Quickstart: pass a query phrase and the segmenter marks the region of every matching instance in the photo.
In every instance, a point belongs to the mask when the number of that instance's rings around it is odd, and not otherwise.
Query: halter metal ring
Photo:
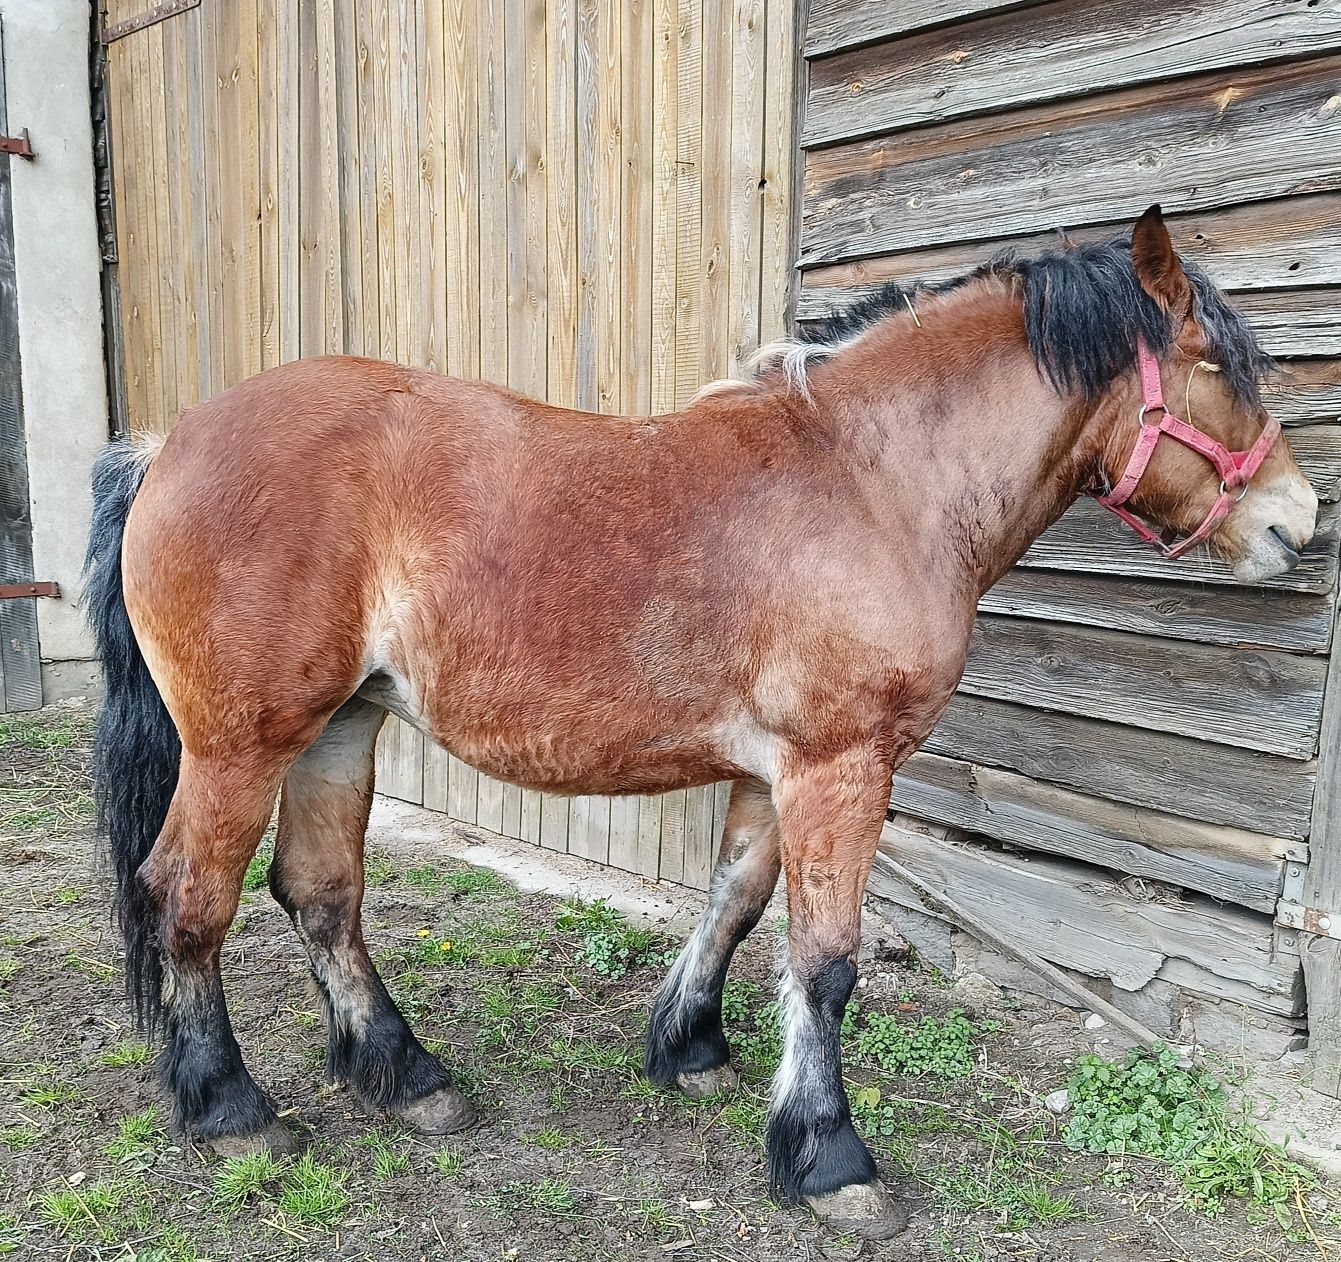
[[[1166,416],[1169,415],[1168,408],[1161,404],[1143,404],[1140,409],[1138,416],[1138,424],[1142,426],[1146,425],[1146,417],[1149,412],[1153,410],[1158,411]]]
[[[1248,482],[1244,482],[1234,498],[1235,503],[1241,501],[1248,492],[1250,485]],[[1228,494],[1230,489],[1226,484],[1225,480],[1222,478],[1220,482],[1219,494],[1224,495]]]

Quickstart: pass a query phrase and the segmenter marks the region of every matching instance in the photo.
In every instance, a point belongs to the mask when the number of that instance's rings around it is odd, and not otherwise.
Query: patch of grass
[[[32,715],[0,714],[0,745],[36,750],[68,749],[84,743],[90,738],[92,721],[91,716],[78,714],[56,714],[49,710]]]
[[[57,905],[64,906],[72,905],[79,902],[83,898],[85,891],[78,887],[64,887],[55,891],[54,900]]]
[[[953,1168],[933,1170],[925,1179],[941,1203],[964,1213],[994,1212],[1004,1230],[1013,1231],[1078,1219],[1081,1215],[1071,1197],[1054,1193],[1045,1178],[1027,1168],[1018,1155],[1004,1156],[997,1154],[994,1160],[978,1163],[962,1163]]]
[[[199,1254],[193,1240],[179,1228],[172,1224],[166,1224],[158,1233],[153,1245],[136,1253],[134,1262],[197,1262]]]
[[[283,1163],[267,1150],[241,1156],[226,1158],[214,1173],[213,1188],[215,1201],[225,1212],[235,1213],[250,1201],[264,1197],[277,1184],[284,1169]]]
[[[432,1161],[438,1172],[448,1179],[454,1179],[459,1176],[464,1166],[465,1156],[463,1148],[459,1145],[449,1144],[439,1149],[433,1154]]]
[[[27,1066],[31,1077],[21,1091],[19,1098],[22,1104],[46,1110],[55,1110],[59,1105],[77,1102],[81,1097],[78,1089],[56,1077],[56,1071],[50,1066],[38,1064]]]
[[[124,1117],[119,1121],[117,1136],[107,1144],[104,1150],[106,1155],[116,1161],[124,1163],[142,1162],[167,1145],[167,1134],[159,1122],[158,1109],[152,1105],[139,1112]]]
[[[513,892],[512,887],[494,872],[480,868],[466,868],[454,871],[443,871],[430,863],[405,871],[403,878],[407,883],[427,893],[437,893],[448,890],[461,897],[478,894],[498,895]]]
[[[34,1128],[26,1126],[13,1126],[0,1131],[0,1144],[12,1151],[22,1151],[32,1147],[41,1137],[40,1132]]]
[[[1153,1053],[1137,1048],[1120,1065],[1091,1054],[1078,1059],[1067,1087],[1073,1110],[1063,1132],[1064,1141],[1074,1149],[1113,1156],[1140,1155],[1166,1161],[1187,1190],[1189,1203],[1201,1212],[1218,1213],[1229,1199],[1241,1200],[1270,1213],[1284,1230],[1291,1230],[1299,1192],[1315,1183],[1313,1175],[1286,1156],[1282,1148],[1268,1139],[1250,1117],[1246,1105],[1232,1106],[1224,1085],[1213,1073],[1182,1069],[1176,1052],[1161,1044]]]
[[[0,983],[9,982],[20,970],[23,963],[15,956],[6,954],[0,957]]]
[[[538,1182],[516,1181],[505,1184],[493,1195],[484,1199],[482,1204],[497,1216],[508,1216],[518,1207],[553,1216],[567,1218],[576,1216],[578,1209],[576,1198],[570,1186],[561,1180],[547,1178]]]
[[[124,1197],[124,1187],[102,1179],[79,1186],[69,1186],[45,1191],[38,1197],[37,1210],[40,1217],[61,1235],[74,1242],[85,1240],[91,1235],[106,1242],[116,1235],[117,1221]]]
[[[555,1127],[543,1127],[529,1140],[532,1144],[548,1150],[555,1151],[564,1149],[572,1145],[575,1139]]]
[[[242,886],[244,892],[255,892],[267,887],[269,870],[273,857],[273,843],[263,842],[257,852],[248,863],[243,879]]]
[[[673,1213],[669,1204],[662,1200],[653,1198],[641,1201],[636,1208],[636,1216],[644,1228],[661,1236],[683,1237],[686,1233],[685,1221]]]
[[[394,880],[400,869],[399,862],[389,855],[381,852],[370,852],[365,855],[365,885],[369,887],[382,887]]]
[[[146,1043],[136,1040],[122,1040],[102,1054],[99,1058],[101,1063],[110,1067],[121,1068],[147,1063],[151,1057],[151,1050]]]
[[[850,1007],[845,1026],[852,1035],[857,1055],[882,1071],[917,1076],[928,1075],[950,1080],[968,1077],[977,1066],[976,1039],[998,1027],[990,1021],[977,1026],[959,1010],[950,1010],[943,1019],[924,1015],[916,1025],[904,1024],[895,1014],[865,1013],[855,1004]]]
[[[25,1234],[16,1217],[8,1213],[0,1214],[0,1255],[7,1255],[16,1251],[24,1242]]]
[[[383,1130],[375,1130],[355,1141],[371,1150],[374,1173],[380,1179],[388,1179],[409,1169],[410,1164],[408,1136]]]
[[[603,898],[589,903],[575,897],[565,902],[555,922],[557,930],[575,935],[579,941],[577,959],[599,975],[613,979],[624,977],[632,968],[667,962],[667,939],[649,929],[630,926],[624,914]]]
[[[345,1188],[350,1172],[320,1164],[309,1152],[286,1169],[282,1175],[278,1206],[285,1215],[296,1222],[315,1227],[332,1227],[342,1218],[350,1200]]]

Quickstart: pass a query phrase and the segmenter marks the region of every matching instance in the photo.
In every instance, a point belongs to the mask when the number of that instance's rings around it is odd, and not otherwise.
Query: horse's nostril
[[[1299,561],[1300,549],[1296,544],[1293,535],[1284,528],[1274,525],[1268,528],[1268,532],[1289,555],[1290,569]]]

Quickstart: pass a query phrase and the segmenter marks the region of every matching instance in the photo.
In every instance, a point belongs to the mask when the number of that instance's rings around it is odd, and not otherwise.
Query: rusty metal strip
[[[101,43],[105,45],[171,17],[199,6],[201,0],[163,0],[163,2],[144,12],[133,17],[103,28],[100,37]]]
[[[0,600],[8,600],[35,597],[60,597],[59,583],[52,581],[36,581],[31,582],[0,585]]]
[[[36,156],[31,144],[28,128],[25,127],[19,136],[0,135],[0,152],[31,159]]]

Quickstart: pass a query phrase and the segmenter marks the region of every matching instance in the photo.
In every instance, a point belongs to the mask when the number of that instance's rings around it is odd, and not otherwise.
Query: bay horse
[[[734,787],[707,908],[653,1004],[644,1063],[649,1079],[701,1096],[734,1084],[720,1010],[727,965],[785,871],[789,921],[783,982],[784,1048],[772,1095],[766,1147],[773,1195],[873,1237],[895,1232],[907,1217],[885,1190],[851,1120],[840,1069],[840,1024],[855,981],[862,897],[898,765],[928,736],[961,677],[978,599],[1079,495],[1093,492],[1171,557],[1206,539],[1245,582],[1287,571],[1313,536],[1318,501],[1259,399],[1267,361],[1243,320],[1199,268],[1179,258],[1156,206],[1122,239],[1025,258],[1002,257],[953,283],[909,292],[888,288],[762,358],[752,379],[711,389],[680,413],[649,418],[595,416],[544,405],[501,388],[357,358],[326,357],[270,369],[187,411],[158,448],[114,443],[97,464],[87,597],[107,680],[94,754],[101,825],[114,860],[130,996],[140,1022],[166,1037],[161,1061],[181,1125],[223,1153],[293,1141],[243,1062],[226,1007],[218,960],[247,868],[279,797],[278,836],[268,882],[306,948],[329,1028],[328,1071],[372,1106],[432,1135],[469,1126],[476,1112],[409,1028],[372,965],[361,928],[364,835],[373,791],[374,742],[388,711],[491,776],[556,794],[645,794],[729,779]]]

